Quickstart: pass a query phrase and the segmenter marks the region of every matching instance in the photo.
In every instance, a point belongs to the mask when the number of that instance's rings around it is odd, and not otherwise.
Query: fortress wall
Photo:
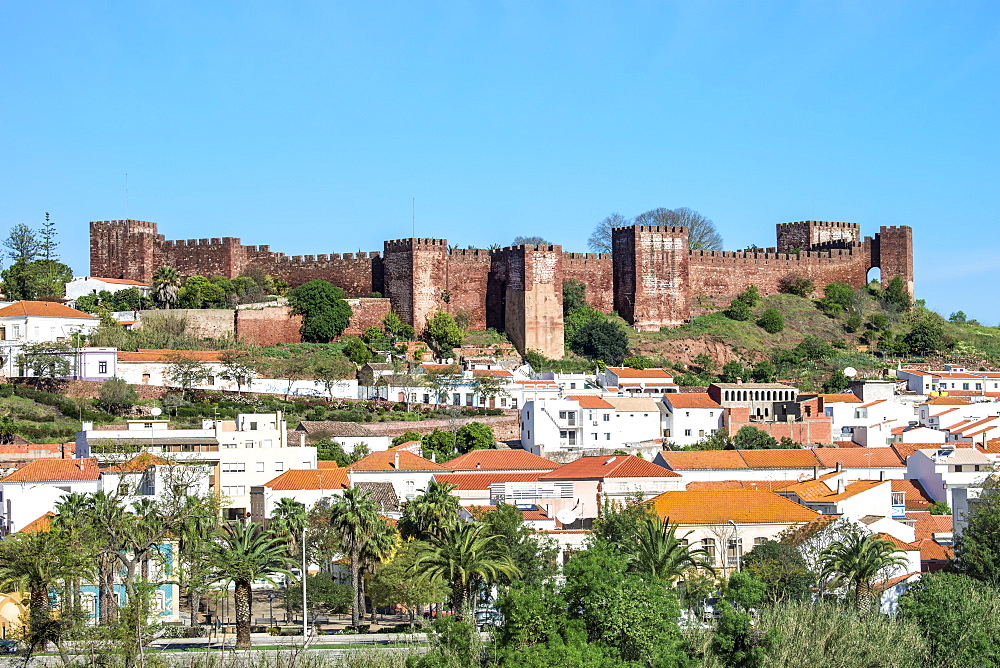
[[[565,252],[561,258],[562,272],[562,280],[575,279],[580,281],[586,285],[586,299],[588,304],[594,308],[604,312],[610,312],[614,310],[614,300],[613,277],[611,254],[583,253],[575,253]]]

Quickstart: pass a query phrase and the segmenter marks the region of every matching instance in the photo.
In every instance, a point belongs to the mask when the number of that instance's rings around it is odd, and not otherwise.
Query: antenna
[[[126,206],[126,220],[130,219],[129,218],[129,200],[128,179],[128,175],[129,174],[125,173],[125,184]]]
[[[411,233],[411,237],[415,239],[415,197],[413,197],[411,203],[411,222],[412,228]]]

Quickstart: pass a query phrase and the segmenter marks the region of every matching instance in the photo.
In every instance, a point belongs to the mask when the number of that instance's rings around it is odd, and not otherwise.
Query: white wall
[[[695,408],[680,408],[669,410],[663,413],[663,421],[662,425],[664,442],[668,442],[678,446],[686,446],[694,444],[709,437],[722,427],[724,410],[720,407],[715,409]],[[663,403],[668,404],[670,399],[666,398]]]

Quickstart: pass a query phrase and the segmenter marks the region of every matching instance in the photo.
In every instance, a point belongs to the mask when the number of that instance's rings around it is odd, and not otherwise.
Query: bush
[[[757,321],[757,325],[769,333],[774,334],[781,332],[784,328],[784,318],[781,312],[773,308],[765,309]]]
[[[615,323],[604,320],[590,322],[579,329],[574,336],[571,343],[571,349],[578,354],[593,360],[599,360],[611,366],[616,366],[621,363],[628,351],[628,340],[625,331]]]
[[[863,323],[862,317],[856,314],[851,314],[845,323],[844,327],[847,332],[852,333],[856,332],[862,327]]]
[[[102,385],[96,405],[103,410],[111,414],[122,415],[130,411],[138,400],[138,393],[135,388],[122,379],[116,377],[106,380]]]
[[[656,362],[651,358],[644,355],[635,355],[624,358],[622,362],[622,366],[634,369],[641,370],[656,367]]]
[[[753,316],[749,305],[745,302],[738,299],[734,299],[728,308],[723,312],[726,317],[732,320],[739,321],[748,321]]]
[[[883,331],[888,329],[889,323],[888,317],[886,315],[879,313],[874,313],[869,316],[868,322],[871,329],[877,331]]]
[[[747,289],[737,295],[736,300],[744,302],[750,307],[756,307],[761,301],[761,296],[756,285],[752,284],[747,287]]]
[[[790,274],[781,278],[778,283],[779,292],[796,295],[800,297],[809,298],[813,293],[815,289],[814,282],[809,277],[798,274]]]

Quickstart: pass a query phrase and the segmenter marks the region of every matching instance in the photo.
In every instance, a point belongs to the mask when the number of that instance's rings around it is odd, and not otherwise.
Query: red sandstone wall
[[[619,314],[640,331],[655,331],[665,325],[678,325],[690,319],[689,256],[687,246],[687,227],[632,226],[613,230],[613,260],[615,307]]]
[[[291,308],[285,306],[256,309],[239,309],[236,313],[236,335],[239,340],[258,346],[274,345],[284,343],[297,343],[302,341],[300,331],[302,320],[301,316],[291,314]]]
[[[485,249],[455,249],[448,253],[442,290],[449,290],[450,301],[443,309],[455,315],[464,314],[470,319],[470,329],[483,330],[487,328],[486,307],[487,284],[491,266],[491,252]]]
[[[800,222],[783,223],[776,226],[777,245],[776,250],[780,252],[787,252],[795,249],[806,250],[825,245],[842,244],[848,245],[860,242],[860,225],[855,223],[820,221],[798,221]]]
[[[612,262],[610,254],[580,253],[568,253],[563,253],[561,264],[562,268],[562,281],[573,279],[579,280],[586,285],[586,299],[588,304],[594,308],[604,312],[610,312],[614,310],[614,295]]]
[[[349,300],[352,310],[352,316],[347,329],[343,332],[341,336],[359,336],[370,327],[375,327],[382,329],[382,322],[390,310],[390,300],[386,298],[362,298]]]

